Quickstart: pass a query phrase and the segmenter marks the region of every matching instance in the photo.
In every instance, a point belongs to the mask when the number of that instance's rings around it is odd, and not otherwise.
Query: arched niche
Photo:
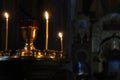
[[[90,64],[89,64],[87,59],[88,59],[87,53],[88,55],[87,51],[82,50],[78,50],[73,54],[76,54],[72,57],[74,57],[73,68],[73,72],[74,70],[75,74],[80,75],[87,75],[85,74],[89,75],[90,71],[89,72],[90,68]],[[80,65],[81,65],[81,66],[80,67]]]
[[[110,14],[109,14],[105,16],[104,16],[98,21],[94,24],[93,23],[92,34],[92,52],[98,53],[96,54],[100,57],[98,57],[100,61],[100,64],[103,66],[101,66],[103,74],[106,76],[108,76],[110,79],[111,75],[112,77],[113,75],[115,79],[119,76],[120,76],[120,73],[118,72],[114,72],[114,69],[113,72],[109,69],[113,69],[111,67],[113,63],[110,61],[118,61],[117,65],[118,64],[120,63],[120,56],[119,58],[120,54],[120,14],[116,13],[112,13]],[[114,76],[114,75],[115,74],[119,75],[118,76]],[[115,68],[118,69],[119,72],[119,68]],[[120,77],[118,78],[120,79]]]
[[[119,37],[120,35],[120,26],[119,28],[120,24],[120,14],[116,13],[113,13],[109,14],[105,16],[100,19],[99,18],[99,22],[98,20],[97,22],[93,24],[92,33],[92,52],[99,52],[100,50],[100,46],[101,42],[115,34],[115,35]]]
[[[120,74],[120,50],[117,46],[117,48],[113,48],[113,45],[110,43],[114,41],[111,40],[114,38],[110,38],[110,39],[105,41],[101,46],[101,50],[99,56],[100,54],[100,59],[102,63],[101,62],[102,66],[102,75],[108,78],[108,79],[111,78],[115,78],[113,79],[112,80],[116,79],[114,80],[120,80],[120,76],[119,78]],[[115,39],[119,41],[118,44],[119,45],[120,45],[120,39],[117,38]]]

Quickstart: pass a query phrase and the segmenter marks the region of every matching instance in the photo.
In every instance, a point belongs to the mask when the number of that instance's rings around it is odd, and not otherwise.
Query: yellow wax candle
[[[5,50],[7,50],[8,46],[8,21],[9,15],[6,11],[4,14],[4,15],[6,19],[6,39],[5,46]]]
[[[60,31],[58,34],[58,35],[60,38],[61,50],[63,53],[63,35]]]
[[[49,28],[48,23],[49,25],[49,22],[48,18],[49,20],[49,15],[47,11],[45,11],[46,24],[46,41],[45,46],[45,50],[48,50],[48,42],[49,32]]]

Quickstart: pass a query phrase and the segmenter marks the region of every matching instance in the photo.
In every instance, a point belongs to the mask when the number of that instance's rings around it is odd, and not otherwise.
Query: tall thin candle
[[[61,50],[63,53],[63,35],[60,31],[58,34],[60,38]]]
[[[5,42],[6,40],[5,45],[5,50],[9,49],[8,48],[8,21],[9,15],[6,11],[4,14],[6,19],[6,38]]]
[[[48,50],[48,42],[49,32],[49,28],[48,23],[49,25],[49,21],[48,18],[49,20],[49,15],[47,11],[45,11],[46,24],[46,39],[45,50]]]

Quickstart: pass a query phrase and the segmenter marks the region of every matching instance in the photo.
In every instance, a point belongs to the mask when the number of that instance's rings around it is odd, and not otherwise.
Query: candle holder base
[[[6,50],[3,52],[3,56],[11,56],[11,50]]]
[[[43,50],[43,54],[45,57],[46,58],[58,59],[62,58],[60,59],[65,58],[63,56],[63,52],[55,50]]]

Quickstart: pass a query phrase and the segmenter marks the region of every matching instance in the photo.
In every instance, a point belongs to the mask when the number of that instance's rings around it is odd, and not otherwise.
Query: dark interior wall
[[[2,12],[2,3],[0,3],[1,6],[0,11],[0,15]],[[2,23],[2,22],[1,19],[2,20],[0,16],[0,27],[1,27]],[[1,35],[1,28],[0,29],[0,37]],[[1,44],[1,37],[0,39],[0,46]],[[1,49],[1,45],[0,47]]]

